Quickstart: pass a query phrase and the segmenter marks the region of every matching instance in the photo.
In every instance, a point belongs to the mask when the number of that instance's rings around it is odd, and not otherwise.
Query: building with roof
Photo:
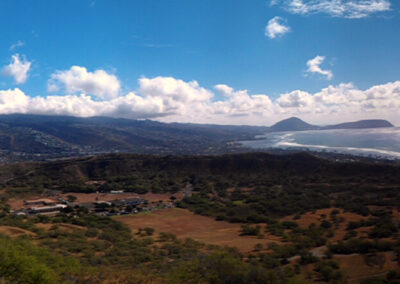
[[[43,198],[43,199],[25,200],[24,199],[24,204],[27,205],[41,205],[52,206],[57,204],[57,201],[56,201],[52,199]]]
[[[33,207],[29,209],[29,213],[34,214],[48,213],[59,212],[67,207],[67,205],[61,204],[57,204],[53,206],[51,206]]]

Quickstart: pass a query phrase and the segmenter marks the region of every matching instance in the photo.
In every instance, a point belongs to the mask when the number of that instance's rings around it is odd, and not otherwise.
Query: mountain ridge
[[[296,117],[290,117],[290,118],[282,120],[276,123],[269,128],[272,132],[289,131],[294,131],[311,130],[315,130],[319,128],[318,126],[312,125]]]
[[[360,121],[341,123],[339,124],[322,127],[324,129],[352,129],[373,128],[394,127],[394,125],[389,122],[389,121],[381,119],[370,119],[366,120],[358,120]]]
[[[297,131],[314,130],[320,130],[343,129],[357,129],[372,128],[395,127],[389,121],[381,119],[372,119],[362,120],[351,122],[347,122],[343,123],[324,126],[319,126],[310,124],[304,121],[297,117],[292,117],[279,121],[270,127],[269,128],[269,132]]]

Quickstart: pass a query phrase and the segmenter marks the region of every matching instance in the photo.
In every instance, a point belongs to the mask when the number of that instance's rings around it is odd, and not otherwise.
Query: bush
[[[259,243],[257,243],[254,247],[254,251],[261,251],[263,249],[263,245]]]
[[[326,220],[324,220],[322,221],[320,226],[325,229],[328,229],[332,227],[332,223]]]
[[[315,266],[314,271],[317,272],[319,279],[323,281],[328,282],[335,280],[341,280],[343,277],[342,273],[338,270],[339,268],[338,264],[336,262],[332,261],[327,261],[325,262],[318,262]]]
[[[45,249],[36,247],[26,241],[9,239],[0,237],[0,274],[7,283],[12,283],[43,284],[48,283],[50,284],[63,282],[62,279],[64,273],[67,272],[71,275],[76,272],[79,266],[77,262],[67,257],[60,257],[53,255]]]
[[[260,225],[252,226],[246,224],[241,226],[241,235],[246,235],[255,236],[259,235],[261,231],[261,227]]]
[[[317,257],[313,256],[312,253],[305,251],[300,254],[300,264],[304,265],[317,262]]]

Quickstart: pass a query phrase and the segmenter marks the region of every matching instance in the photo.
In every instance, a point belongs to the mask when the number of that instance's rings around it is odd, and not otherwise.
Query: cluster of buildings
[[[171,208],[175,206],[173,202],[169,202],[165,203],[161,201],[149,203],[148,200],[137,197],[132,198],[118,199],[107,201],[97,200],[94,202],[86,202],[82,203],[76,202],[70,202],[60,197],[58,197],[53,199],[47,198],[24,200],[24,204],[22,208],[13,212],[16,215],[54,215],[64,211],[65,212],[72,212],[76,209],[82,208],[86,208],[87,212],[90,212],[100,216],[109,216],[116,215],[133,214],[144,211],[151,211],[163,208]]]
[[[96,202],[92,202],[80,203],[79,206],[87,208],[89,212],[93,212],[97,215],[103,216],[120,215],[128,214],[137,213],[141,211],[148,211],[148,201],[144,199],[138,198],[128,198],[124,199],[117,199],[110,201],[105,201],[97,200]]]
[[[20,210],[14,211],[14,214],[19,215],[27,215],[48,214],[55,214],[60,212],[64,209],[68,207],[67,203],[64,199],[59,199],[55,200],[46,198],[45,198],[40,199],[24,200],[24,205]]]

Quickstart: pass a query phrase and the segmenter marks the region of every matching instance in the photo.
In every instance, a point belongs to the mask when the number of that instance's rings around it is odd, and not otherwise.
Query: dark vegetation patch
[[[349,162],[332,162],[304,153],[288,155],[274,155],[262,153],[215,156],[159,156],[133,155],[111,155],[100,157],[92,157],[36,164],[21,164],[9,166],[0,169],[0,180],[3,175],[3,185],[7,187],[9,195],[31,192],[40,193],[47,189],[68,192],[107,192],[113,190],[122,190],[141,194],[149,192],[158,193],[175,193],[189,187],[191,192],[179,205],[196,213],[232,222],[266,223],[272,219],[294,214],[300,214],[322,208],[336,207],[366,216],[371,214],[370,205],[396,207],[400,202],[400,166],[381,163]],[[100,184],[86,183],[95,180],[106,181]]]

